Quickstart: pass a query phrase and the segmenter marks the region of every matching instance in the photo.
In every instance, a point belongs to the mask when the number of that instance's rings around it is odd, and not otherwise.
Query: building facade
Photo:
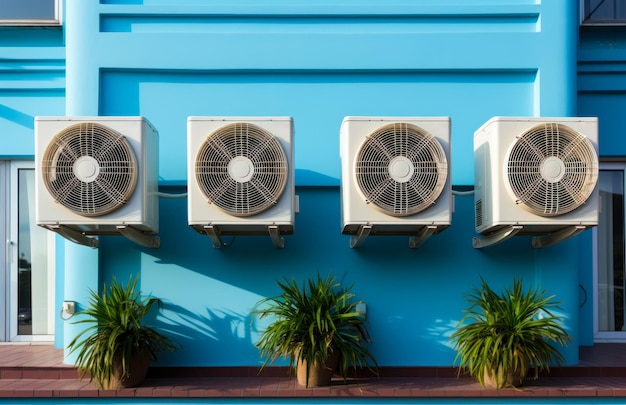
[[[159,366],[255,366],[262,362],[254,345],[262,328],[248,314],[258,300],[279,293],[275,281],[331,272],[353,286],[358,298],[366,302],[372,340],[370,348],[381,366],[451,366],[456,355],[449,340],[466,307],[465,294],[483,278],[496,290],[510,285],[515,277],[556,296],[572,341],[563,351],[567,364],[578,363],[578,346],[623,339],[624,299],[624,177],[626,148],[621,138],[621,105],[624,101],[624,45],[619,25],[622,12],[614,2],[536,1],[397,1],[236,2],[218,3],[194,0],[53,0],[41,1],[45,14],[0,14],[0,158],[1,234],[7,245],[0,253],[0,286],[5,298],[0,307],[0,341],[50,340],[63,349],[79,329],[62,311],[64,300],[86,305],[89,290],[97,290],[113,276],[121,280],[139,274],[141,289],[165,301],[156,323],[183,346],[179,351],[160,355]],[[493,117],[598,117],[600,172],[598,187],[601,204],[599,225],[563,242],[534,249],[531,236],[517,235],[494,246],[475,248],[475,176],[474,132]],[[144,247],[122,236],[99,236],[97,248],[80,245],[36,225],[35,116],[99,117],[144,116],[158,132],[159,248]],[[344,117],[446,117],[450,119],[449,165],[452,195],[450,226],[411,249],[408,235],[370,236],[351,248],[351,236],[342,234],[340,130]],[[284,248],[277,248],[269,235],[223,236],[224,248],[213,248],[213,240],[188,226],[188,167],[187,126],[189,117],[292,117],[294,188],[298,203],[293,235],[284,235]]]

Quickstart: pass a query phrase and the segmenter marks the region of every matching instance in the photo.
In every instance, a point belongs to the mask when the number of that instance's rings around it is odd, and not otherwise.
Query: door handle
[[[15,244],[13,241],[9,240],[7,240],[6,243],[6,250],[7,258],[9,265],[13,264],[14,262],[14,256],[13,252]]]

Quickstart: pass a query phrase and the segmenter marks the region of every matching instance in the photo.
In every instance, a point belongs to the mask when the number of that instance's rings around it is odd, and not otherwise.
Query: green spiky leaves
[[[354,295],[351,291],[352,286],[345,288],[330,274],[323,278],[318,274],[316,278],[310,278],[301,286],[293,279],[276,282],[283,292],[278,296],[261,300],[252,312],[256,317],[272,319],[272,323],[265,329],[256,345],[265,361],[263,367],[275,361],[280,357],[290,358],[290,365],[293,369],[301,359],[310,364],[324,364],[333,351],[338,351],[340,355],[338,373],[345,379],[351,366],[355,368],[366,366],[375,371],[376,361],[364,345],[369,339],[364,315],[356,311],[357,302],[353,301]]]
[[[454,342],[457,353],[455,362],[459,362],[484,387],[488,378],[498,389],[510,385],[519,385],[530,367],[534,366],[534,377],[537,378],[540,370],[548,371],[551,363],[562,364],[564,360],[556,345],[566,346],[570,337],[562,326],[562,319],[550,310],[558,308],[558,302],[553,301],[554,296],[545,296],[545,292],[537,288],[524,290],[521,280],[515,279],[512,288],[506,288],[500,295],[493,291],[483,279],[480,288],[473,289],[468,296],[469,306],[459,324],[458,328],[450,337]],[[511,377],[520,372],[521,377]]]
[[[127,284],[122,285],[113,277],[109,286],[104,284],[102,295],[90,290],[90,297],[87,307],[83,310],[76,313],[83,318],[74,323],[90,325],[82,331],[69,343],[68,348],[71,352],[78,351],[76,362],[82,376],[90,372],[90,381],[94,380],[102,387],[106,387],[114,372],[114,357],[121,356],[122,368],[122,378],[128,377],[131,359],[134,353],[146,353],[153,361],[156,357],[156,353],[164,349],[174,350],[175,346],[168,338],[152,328],[143,324],[142,320],[151,310],[154,305],[161,306],[161,301],[153,297],[141,297],[140,291],[136,291],[138,279],[131,276]]]

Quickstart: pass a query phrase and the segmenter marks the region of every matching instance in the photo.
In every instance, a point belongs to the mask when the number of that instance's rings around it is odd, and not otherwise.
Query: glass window
[[[623,0],[582,0],[582,20],[584,25],[605,25],[626,24],[626,2]]]
[[[58,22],[58,15],[57,0],[0,0],[0,24],[32,24]]]

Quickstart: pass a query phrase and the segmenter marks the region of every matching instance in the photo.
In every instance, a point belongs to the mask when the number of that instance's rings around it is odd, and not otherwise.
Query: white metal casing
[[[158,151],[159,139],[157,131],[145,117],[129,117],[102,116],[82,117],[35,117],[36,200],[36,221],[38,225],[45,227],[64,225],[88,235],[117,234],[117,226],[130,226],[145,233],[157,233],[159,229],[158,202]],[[79,123],[96,123],[110,128],[124,135],[135,155],[139,171],[137,183],[132,195],[127,204],[107,214],[92,217],[82,216],[57,203],[47,189],[41,174],[42,166],[42,157],[47,147],[55,135],[69,127]]]
[[[598,125],[597,118],[535,117],[493,117],[485,123],[474,133],[475,194],[474,192],[476,232],[483,234],[488,234],[508,226],[517,225],[524,226],[519,234],[536,235],[547,234],[569,226],[595,226],[598,222],[599,199],[597,186],[584,204],[570,212],[555,216],[540,216],[520,206],[516,203],[507,178],[506,169],[511,149],[514,145],[517,137],[539,124],[550,123],[565,125],[586,137],[598,154]]]
[[[232,116],[224,117],[202,116],[189,116],[187,123],[188,171],[188,224],[200,233],[205,233],[204,226],[214,226],[218,228],[220,234],[227,235],[264,235],[268,233],[267,226],[277,226],[280,234],[292,234],[294,229],[295,205],[295,171],[293,159],[294,154],[293,129],[293,119],[289,117],[244,117]],[[208,202],[197,181],[195,170],[195,165],[198,153],[205,141],[211,134],[225,126],[234,123],[248,123],[253,124],[272,134],[281,146],[286,157],[288,165],[288,175],[284,190],[275,205],[257,214],[244,217],[235,216]]]
[[[341,182],[342,217],[342,234],[356,234],[361,226],[368,225],[372,226],[371,235],[413,235],[426,226],[437,226],[437,233],[450,225],[453,208],[453,199],[451,191],[450,169],[451,165],[450,144],[450,117],[368,117],[346,116],[343,121],[340,132],[340,149],[342,173]],[[392,216],[367,203],[359,188],[354,170],[357,154],[361,146],[368,136],[380,128],[391,123],[406,123],[414,125],[433,135],[439,142],[445,153],[448,165],[448,173],[444,188],[437,199],[435,204],[413,215],[405,216]]]

